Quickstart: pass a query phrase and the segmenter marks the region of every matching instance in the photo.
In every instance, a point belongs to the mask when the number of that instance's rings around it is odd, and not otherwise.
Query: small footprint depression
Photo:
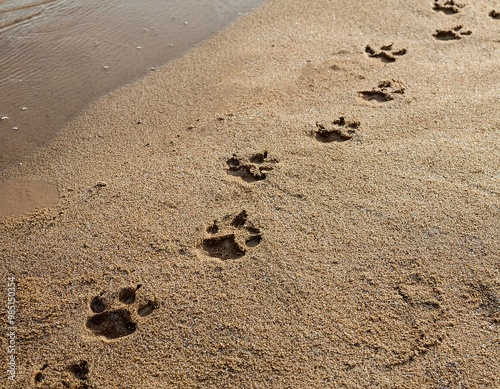
[[[213,238],[208,238],[203,241],[203,247],[206,252],[209,256],[214,257],[225,260],[232,259],[237,259],[243,257],[245,254],[245,250],[241,248],[238,244],[235,239],[235,235],[231,234],[233,235],[229,235]]]
[[[336,142],[344,142],[350,140],[355,133],[361,122],[353,121],[355,122],[347,121],[342,115],[340,118],[332,122],[331,125],[319,122],[316,123],[315,137],[317,141],[325,143]]]
[[[393,43],[389,44],[390,45],[381,46],[380,50],[377,50],[368,45],[364,48],[369,57],[375,58],[379,58],[382,62],[391,63],[396,61],[396,57],[404,55],[407,53],[407,49],[393,50]]]
[[[216,219],[206,230],[210,236],[202,240],[201,247],[206,254],[211,257],[223,260],[232,260],[242,258],[246,254],[248,250],[257,246],[261,243],[262,237],[259,229],[248,222],[248,213],[244,210],[234,216],[225,216],[220,224]]]
[[[89,371],[88,362],[84,360],[78,363],[70,365],[67,369],[74,374],[75,378],[80,379],[78,380],[84,381],[88,379],[88,375]]]
[[[258,235],[256,236],[250,237],[250,238],[245,241],[247,242],[245,242],[248,247],[255,247],[259,245],[262,239],[260,235]]]
[[[267,178],[267,173],[273,170],[272,164],[276,162],[275,160],[268,159],[268,152],[264,151],[263,153],[258,153],[251,156],[248,159],[240,157],[235,154],[226,161],[228,168],[227,173],[231,175],[239,177],[246,182],[253,183],[251,182],[261,181]]]
[[[149,315],[158,307],[156,302],[150,300],[145,304],[143,304],[138,307],[138,312],[139,316],[144,317]]]
[[[401,82],[396,80],[384,80],[379,83],[377,88],[373,88],[372,90],[367,90],[359,92],[362,98],[366,100],[374,100],[381,103],[387,102],[395,99],[395,95],[401,95],[405,93],[406,89],[405,85]]]
[[[90,305],[92,312],[96,313],[100,313],[104,311],[106,309],[106,305],[102,296],[97,296],[93,298],[90,304]]]
[[[86,325],[96,336],[103,336],[109,339],[115,339],[130,335],[136,331],[137,327],[136,323],[132,321],[129,310],[124,309],[119,309],[111,311],[106,311],[92,316],[88,318]]]
[[[248,219],[248,216],[245,210],[244,210],[235,216],[231,223],[232,226],[236,228],[241,228],[244,226]]]
[[[119,301],[125,304],[129,305],[134,303],[136,298],[136,288],[128,287],[120,290],[119,295]]]
[[[136,303],[137,297],[137,292],[141,287],[141,283],[135,287],[126,287],[121,289],[118,293],[104,296],[104,292],[92,298],[89,305],[91,310],[94,314],[86,319],[86,327],[96,336],[102,336],[108,339],[115,339],[124,337],[133,334],[137,329],[136,319],[150,315],[154,310],[158,308],[158,304],[153,300],[144,300],[137,305],[137,316],[133,317],[131,312],[135,312],[131,306]],[[113,301],[117,298],[118,301]]]
[[[472,31],[468,30],[466,31],[462,31],[463,27],[463,26],[459,25],[449,30],[436,30],[436,32],[432,35],[436,38],[435,39],[444,41],[453,40],[457,40],[462,39],[462,36],[471,35]]]
[[[343,142],[348,140],[352,138],[351,136],[344,134],[341,130],[337,129],[328,130],[320,124],[317,124],[318,130],[316,133],[316,139],[321,142],[325,143],[336,142]]]
[[[43,381],[45,377],[44,370],[49,366],[46,362],[35,375],[34,378],[35,385]]]
[[[252,155],[249,159],[249,160],[251,163],[260,164],[264,163],[268,157],[268,152],[266,151],[262,152],[264,153],[259,153]]]
[[[433,9],[436,11],[440,11],[448,15],[455,14],[459,12],[466,5],[464,4],[459,4],[457,3],[453,0],[434,0]]]

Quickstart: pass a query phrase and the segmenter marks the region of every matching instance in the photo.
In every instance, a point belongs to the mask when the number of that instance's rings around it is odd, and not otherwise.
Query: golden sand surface
[[[465,1],[464,7],[431,1],[270,0],[225,31],[141,81],[106,96],[72,121],[48,147],[0,176],[4,185],[40,180],[58,188],[59,200],[41,209],[0,219],[1,278],[7,291],[8,276],[16,279],[16,381],[11,386],[5,374],[3,384],[18,388],[488,388],[500,387],[500,294],[499,267],[500,21],[491,13],[500,3],[487,0]],[[8,316],[2,312],[2,351],[7,349]]]

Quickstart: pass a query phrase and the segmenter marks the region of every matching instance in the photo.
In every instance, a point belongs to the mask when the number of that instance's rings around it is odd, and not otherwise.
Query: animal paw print
[[[268,159],[268,152],[264,151],[263,153],[258,153],[253,155],[247,160],[239,157],[235,154],[225,162],[228,166],[228,174],[240,177],[243,181],[250,182],[260,181],[266,179],[267,173],[274,168],[269,164],[277,162],[276,160]]]
[[[216,219],[206,230],[210,236],[204,239],[201,247],[208,256],[225,260],[234,259],[238,259],[246,255],[248,249],[258,246],[261,242],[262,238],[260,230],[252,225],[248,220],[247,212],[244,210],[237,215],[233,217],[229,215],[224,217],[220,224]]]
[[[381,46],[380,50],[375,50],[369,45],[366,46],[365,51],[370,57],[376,58],[380,58],[382,62],[395,62],[396,60],[395,56],[401,56],[407,54],[407,49],[404,48],[399,50],[393,50],[394,43],[388,44],[390,45]]]
[[[464,36],[472,34],[472,31],[468,30],[466,31],[462,31],[463,26],[459,25],[449,30],[436,30],[436,31],[433,35],[436,39],[441,40],[456,40],[461,39],[463,35]]]
[[[476,282],[478,283],[470,284],[469,286],[471,290],[471,300],[475,302],[476,308],[476,313],[484,313],[490,318],[493,323],[500,323],[500,296],[496,293],[494,288],[490,285],[480,282]]]
[[[83,359],[78,362],[67,366],[62,373],[61,381],[57,381],[60,385],[56,386],[59,387],[75,389],[88,389],[93,386],[89,383],[89,363]],[[45,363],[35,375],[34,378],[34,382],[35,388],[55,387],[54,381],[50,379],[51,374],[48,363]],[[46,379],[53,382],[44,382]]]
[[[71,379],[72,383],[68,380],[65,380],[62,382],[64,386],[68,388],[83,389],[88,389],[89,387],[88,383],[87,383],[89,371],[88,362],[84,360],[79,362],[68,366],[67,369],[72,375]],[[76,384],[73,382],[76,381]]]
[[[494,19],[500,19],[500,12],[496,12],[495,10],[492,10],[489,14],[490,17]]]
[[[49,365],[46,362],[35,375],[34,378],[35,386],[36,384],[38,388],[38,384],[42,382],[45,378],[45,371]]]
[[[313,133],[315,136],[317,141],[326,143],[333,142],[343,142],[351,139],[354,134],[356,129],[360,126],[360,122],[356,121],[346,121],[343,115],[340,118],[332,122],[330,125],[319,122],[316,123],[316,129]]]
[[[106,295],[103,293],[93,298],[90,303],[90,308],[94,314],[87,319],[86,326],[95,336],[102,336],[108,339],[115,339],[131,335],[137,330],[137,320],[141,317],[149,316],[159,305],[154,301],[141,299],[135,312],[124,306],[132,306],[136,301],[137,291],[142,285],[138,285],[136,288],[130,287],[122,288],[117,295]],[[112,302],[117,297],[123,307],[116,307]]]
[[[446,14],[454,14],[460,12],[461,8],[462,8],[466,5],[464,4],[458,4],[453,0],[434,0],[433,10],[437,11],[441,11]]]
[[[405,94],[406,86],[401,82],[397,80],[391,79],[393,80],[386,80],[379,83],[377,88],[373,88],[372,90],[364,91],[359,92],[364,99],[369,100],[375,100],[379,102],[385,102],[390,101],[395,99],[395,94]]]

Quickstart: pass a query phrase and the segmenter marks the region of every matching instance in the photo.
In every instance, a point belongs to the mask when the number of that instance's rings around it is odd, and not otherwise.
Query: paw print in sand
[[[379,82],[378,87],[371,90],[361,91],[359,92],[365,100],[374,100],[381,103],[393,100],[397,97],[395,96],[404,94],[406,90],[406,86],[400,81],[392,79],[393,80],[386,80]]]
[[[454,14],[460,12],[461,8],[462,8],[466,5],[464,4],[458,4],[453,0],[434,0],[433,9],[436,11],[440,11],[446,14]]]
[[[205,231],[210,235],[202,241],[201,247],[208,256],[224,260],[240,258],[247,254],[248,249],[258,246],[261,242],[262,238],[260,230],[252,225],[248,220],[248,216],[245,209],[235,216],[225,216],[221,222],[215,220]]]
[[[396,56],[401,56],[407,54],[407,49],[404,48],[399,50],[393,50],[393,43],[389,44],[390,45],[381,46],[380,50],[375,50],[369,45],[366,46],[365,51],[369,56],[369,57],[378,58],[383,62],[396,62]]]
[[[89,374],[89,363],[85,360],[80,360],[79,362],[68,365],[61,373],[61,381],[59,381],[60,385],[56,388],[88,389],[95,387],[90,383]],[[56,387],[55,384],[49,377],[55,372],[49,366],[46,362],[34,376],[34,382],[35,388],[39,388]],[[47,378],[52,383],[45,382]]]
[[[143,299],[136,305],[137,292],[141,285],[139,285],[135,288],[131,287],[122,288],[117,295],[109,295],[102,293],[91,300],[90,304],[90,308],[94,314],[87,319],[86,326],[95,336],[102,336],[108,339],[116,339],[130,335],[137,330],[137,321],[142,317],[148,316],[159,306],[155,301]],[[114,302],[118,296],[119,303]],[[135,309],[131,309],[133,305]]]
[[[351,139],[355,133],[357,128],[360,126],[360,122],[356,121],[346,121],[343,115],[340,118],[334,121],[330,125],[322,122],[316,122],[316,130],[312,132],[317,141],[325,143],[334,142],[343,142]]]
[[[266,179],[267,173],[274,168],[270,165],[277,162],[276,160],[268,158],[268,152],[264,151],[263,153],[258,153],[253,155],[248,159],[239,157],[235,154],[226,161],[228,168],[227,173],[238,177],[247,182],[251,182],[260,181]]]
[[[462,38],[462,36],[464,36],[472,34],[472,31],[468,30],[467,31],[463,31],[463,26],[459,25],[449,30],[436,30],[436,31],[433,35],[436,39],[445,41],[448,40],[458,40]]]

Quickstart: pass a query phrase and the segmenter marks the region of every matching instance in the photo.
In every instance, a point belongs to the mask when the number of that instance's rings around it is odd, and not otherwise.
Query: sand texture
[[[17,388],[500,388],[500,263],[499,259],[500,129],[500,21],[490,14],[500,2],[464,0],[464,7],[434,9],[433,1],[271,0],[217,36],[139,82],[104,97],[69,124],[48,147],[0,176],[3,183],[42,181],[57,187],[60,199],[53,205],[21,215],[0,218],[1,281],[16,278]],[[6,314],[1,315],[2,328],[8,327]]]

